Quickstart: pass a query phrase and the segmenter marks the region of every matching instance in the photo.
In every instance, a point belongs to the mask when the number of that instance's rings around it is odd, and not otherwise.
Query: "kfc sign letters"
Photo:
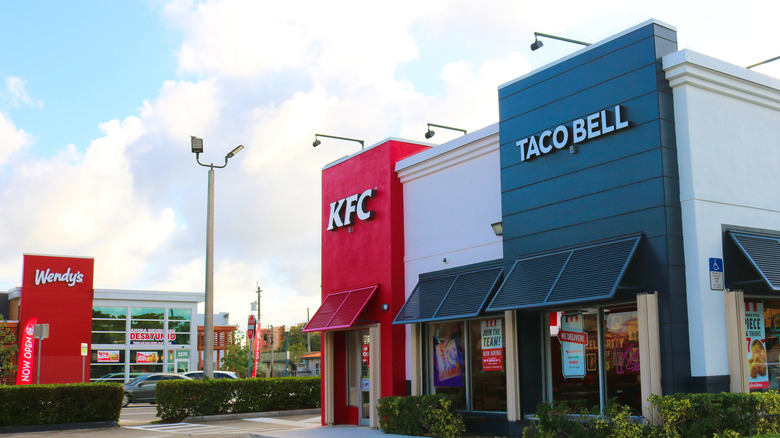
[[[331,231],[344,226],[348,226],[353,224],[353,217],[356,213],[359,220],[368,220],[374,217],[374,211],[367,211],[366,206],[368,199],[376,196],[376,189],[369,189],[360,194],[353,195],[330,204],[330,212],[327,230]]]

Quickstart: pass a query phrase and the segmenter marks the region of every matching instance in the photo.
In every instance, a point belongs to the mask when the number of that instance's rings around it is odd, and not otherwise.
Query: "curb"
[[[118,421],[106,421],[102,422],[72,423],[39,425],[11,426],[0,427],[0,435],[16,433],[29,433],[34,432],[57,431],[87,429],[116,428],[120,427]]]
[[[312,409],[304,409],[277,411],[258,412],[250,413],[244,413],[198,416],[188,417],[182,420],[182,422],[189,423],[195,423],[217,421],[225,421],[246,419],[251,418],[274,417],[290,416],[294,415],[321,414],[321,408],[314,408]]]

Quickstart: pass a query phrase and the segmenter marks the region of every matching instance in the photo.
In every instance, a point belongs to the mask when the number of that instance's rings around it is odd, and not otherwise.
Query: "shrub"
[[[16,426],[118,421],[122,406],[123,389],[121,385],[116,383],[78,383],[74,384],[25,385],[17,386],[0,386],[0,398],[2,405],[0,412],[0,426]]]
[[[649,400],[657,407],[661,423],[661,430],[664,437],[710,436],[747,436],[759,434],[776,433],[780,430],[780,394],[772,391],[762,393],[676,394],[665,396],[652,395]]]
[[[630,407],[614,404],[610,404],[604,415],[599,415],[598,407],[587,408],[583,403],[571,403],[565,401],[553,403],[541,403],[537,408],[537,414],[538,422],[524,429],[523,437],[532,438],[575,437],[582,438],[613,437],[630,438],[647,436],[650,431],[644,428],[641,424],[634,421],[631,416]]]
[[[195,416],[299,409],[320,407],[320,377],[288,377],[282,378],[184,380],[172,380],[162,381],[156,385],[155,397],[157,404],[157,415],[165,421],[178,420],[191,416]]]
[[[654,395],[648,399],[657,410],[661,425],[642,425],[633,421],[628,406],[610,405],[603,416],[598,414],[598,407],[587,409],[581,404],[571,404],[566,402],[542,403],[537,408],[537,421],[525,429],[523,436],[529,438],[576,437],[657,437],[661,438],[692,437],[732,437],[777,434],[780,430],[780,394],[771,391],[761,393],[675,394],[666,396]]]
[[[461,416],[454,410],[454,401],[446,395],[403,396],[380,398],[378,406],[378,413],[380,428],[386,433],[406,435],[446,437],[459,437],[465,433],[465,425]]]

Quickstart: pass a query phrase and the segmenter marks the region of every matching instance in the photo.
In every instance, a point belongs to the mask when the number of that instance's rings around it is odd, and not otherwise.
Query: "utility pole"
[[[311,337],[311,332],[307,332],[307,352],[311,353],[311,342],[310,335]],[[309,309],[307,306],[307,326],[308,324],[310,319],[309,316]]]
[[[274,351],[273,330],[273,326],[269,325],[270,336],[270,340],[271,364],[271,369],[270,376],[274,378]]]
[[[259,283],[255,283],[257,284],[257,320],[256,327],[261,327],[260,322],[261,311],[260,310],[260,301],[262,289],[260,288]]]

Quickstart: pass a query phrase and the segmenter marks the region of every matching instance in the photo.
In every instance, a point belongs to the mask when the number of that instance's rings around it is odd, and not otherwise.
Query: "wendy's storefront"
[[[390,140],[323,169],[323,304],[315,318],[329,321],[309,328],[330,331],[331,342],[324,349],[323,423],[356,423],[354,411],[370,420],[379,396],[448,392],[456,397],[471,429],[514,434],[542,401],[581,400],[603,408],[610,399],[629,405],[636,416],[652,417],[646,399],[650,394],[762,390],[780,385],[780,299],[780,185],[775,184],[780,163],[780,80],[677,47],[675,28],[652,19],[499,87],[499,123],[435,147]],[[381,173],[395,192],[371,180]],[[389,153],[403,143],[410,155]],[[350,308],[348,323],[335,323]]]
[[[0,296],[1,308],[7,308],[7,319],[18,321],[18,333],[19,351],[15,384],[73,383],[100,380],[125,382],[135,375],[146,372],[184,372],[198,368],[197,306],[203,299],[203,293],[185,293],[152,291],[93,289],[94,259],[85,257],[70,257],[24,254],[22,285]]]

